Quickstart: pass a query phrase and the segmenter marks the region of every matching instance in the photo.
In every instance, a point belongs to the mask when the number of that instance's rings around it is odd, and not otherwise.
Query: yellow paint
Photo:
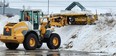
[[[28,30],[28,26],[24,23],[26,22],[20,22],[18,23],[13,26],[6,26],[3,28],[11,28],[11,36],[6,36],[2,35],[0,39],[2,42],[11,42],[22,43],[24,39],[24,35],[21,33],[25,30]],[[16,38],[16,39],[15,40],[15,38]]]
[[[40,28],[40,34],[42,38],[46,32],[46,28],[44,27],[48,24],[45,22],[43,22]]]
[[[81,14],[75,13],[70,13],[72,14],[68,13],[64,13],[66,14],[55,14],[53,15],[57,17],[61,16],[63,19],[62,21],[61,19],[61,24],[60,22],[61,26],[66,25],[67,25],[68,21],[67,23],[67,18],[70,17],[74,17],[75,19],[75,23],[78,24],[86,24],[84,23],[89,24],[90,24],[94,23],[97,19],[98,18],[97,14],[95,15],[91,15],[92,17],[85,15],[87,14],[83,14],[79,13]],[[55,25],[54,22],[53,24]],[[63,20],[64,20],[64,21],[63,22]],[[62,23],[63,23],[64,24],[62,24]]]
[[[58,45],[58,39],[59,38],[55,37],[53,39],[53,45],[56,46]]]
[[[52,26],[56,26],[61,27],[67,24],[66,19],[65,17],[60,16],[54,16],[50,18],[49,17],[51,27]],[[59,22],[58,22],[54,20],[59,20]],[[62,19],[58,19],[58,17],[59,17]]]
[[[29,42],[29,44],[31,47],[35,46],[35,39],[33,38],[31,38]]]

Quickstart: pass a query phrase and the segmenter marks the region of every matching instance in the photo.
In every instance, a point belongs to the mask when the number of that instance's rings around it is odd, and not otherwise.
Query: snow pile
[[[63,10],[59,13],[62,14],[83,14],[92,15],[91,11],[79,11],[75,10],[77,11],[71,11]]]
[[[3,34],[3,29],[6,24],[10,22],[18,22],[19,21],[19,17],[20,16],[16,15],[13,17],[9,18],[5,16],[1,15],[0,16],[0,34]]]
[[[73,34],[74,36],[77,31],[78,33],[78,30],[83,26],[78,27],[80,26],[74,25],[73,26],[71,25],[67,26],[66,26],[59,28],[55,28],[55,33],[59,34],[61,38],[62,43],[61,41],[61,47],[63,47],[63,44],[68,42],[69,38],[73,36]]]
[[[55,33],[58,33],[60,35],[62,43],[61,41],[61,49],[65,49],[74,50],[81,51],[96,52],[107,52],[111,54],[115,53],[116,51],[116,21],[115,17],[99,17],[98,22],[97,20],[96,25],[70,25],[59,28],[55,28]],[[15,16],[11,18],[9,18],[5,16],[0,15],[0,31],[1,29],[0,34],[4,33],[3,32],[3,27],[9,22],[18,22],[19,20],[19,16]]]
[[[7,22],[11,22],[15,23],[19,22],[20,16],[16,15],[8,19],[9,21]]]
[[[3,28],[6,24],[8,21],[8,17],[0,15],[0,34],[4,33],[3,32]]]
[[[111,54],[116,52],[116,22],[115,17],[100,17],[98,21],[96,23],[98,24],[94,25],[88,25],[84,26],[76,33],[76,37],[71,39],[72,38],[67,39],[67,42],[68,40],[66,47],[64,43],[64,47],[65,46],[64,48],[70,49],[68,50],[72,49],[71,50],[83,51],[96,52],[94,51],[101,52],[107,52]],[[74,30],[73,28],[72,30]]]

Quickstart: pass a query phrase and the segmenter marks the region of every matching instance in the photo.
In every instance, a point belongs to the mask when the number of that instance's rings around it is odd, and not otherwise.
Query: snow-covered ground
[[[62,39],[62,46],[61,44],[62,49],[71,50],[83,51],[94,52],[108,52],[110,54],[116,53],[116,36],[115,38],[116,34],[116,21],[115,17],[110,17],[104,16],[106,17],[99,17],[98,22],[97,20],[96,25],[84,25],[86,26],[80,25],[71,25],[60,28],[56,30],[57,34],[58,32],[61,37]]]
[[[67,38],[66,38],[62,41],[64,41],[64,40],[68,42],[64,43],[63,44],[63,48],[65,48],[69,50],[85,51],[92,52],[108,52],[110,54],[116,53],[116,36],[115,38],[116,34],[116,22],[115,17],[99,17],[99,19],[96,23],[96,25],[86,25],[82,27],[83,26],[74,26],[78,28],[74,28],[70,27],[71,32],[70,30],[70,32],[72,33],[73,30],[78,30],[79,31],[75,31],[75,33],[73,32],[74,33],[72,38],[70,35],[69,37],[67,36],[71,33],[68,33],[67,35],[64,36],[63,34],[63,37],[67,37],[68,37],[68,40]],[[68,31],[69,31],[69,30],[66,30]],[[82,28],[79,28],[80,27]]]
[[[59,28],[55,28],[55,32],[59,34],[61,38],[61,49],[70,50],[84,51],[93,52],[108,52],[110,54],[116,53],[116,36],[115,38],[116,34],[116,22],[115,17],[99,17],[99,19],[96,23],[96,25],[70,25]],[[11,19],[12,18],[8,18],[4,16],[2,16],[0,14],[0,34],[2,34],[4,25],[9,22],[18,22],[19,16],[15,16]],[[43,45],[42,47],[44,47]]]

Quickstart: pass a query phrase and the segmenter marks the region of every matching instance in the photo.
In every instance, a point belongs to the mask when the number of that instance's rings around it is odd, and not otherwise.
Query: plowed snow
[[[116,22],[115,17],[100,17],[96,25],[70,25],[59,28],[55,28],[55,32],[59,34],[61,38],[61,49],[71,50],[84,51],[101,52],[107,52],[111,54],[116,53]],[[11,22],[18,22],[19,18],[19,16],[16,16],[11,19],[8,18],[4,16],[0,15],[0,34],[4,33],[3,32],[3,27],[4,27],[6,23]]]

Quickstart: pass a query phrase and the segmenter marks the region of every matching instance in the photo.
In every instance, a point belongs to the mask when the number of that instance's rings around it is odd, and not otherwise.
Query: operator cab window
[[[30,11],[21,11],[21,21],[30,21],[32,24],[31,20],[32,21],[31,17],[32,19],[32,12]]]
[[[33,17],[35,25],[37,22],[38,24],[38,15],[35,11],[35,13],[33,13]]]
[[[34,29],[38,29],[39,27],[39,19],[40,19],[39,15],[39,11],[33,11],[33,22],[34,26],[33,24],[34,28]]]

